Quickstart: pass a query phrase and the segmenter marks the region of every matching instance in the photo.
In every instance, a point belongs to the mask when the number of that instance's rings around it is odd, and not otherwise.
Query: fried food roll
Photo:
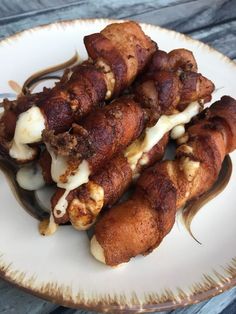
[[[115,96],[119,94],[121,90],[130,85],[138,74],[142,71],[156,50],[156,44],[147,36],[143,32],[140,26],[135,22],[129,21],[131,22],[119,23],[115,23],[108,26],[99,33],[87,36],[85,36],[84,41],[86,48],[91,59],[103,69],[108,72],[112,72],[114,76],[114,85],[111,91],[112,94],[114,89]]]
[[[118,95],[122,90],[130,85],[135,78],[144,68],[157,48],[155,43],[150,40],[143,32],[140,26],[134,22],[126,22],[108,25],[102,32],[92,35],[86,36],[84,40],[91,59],[74,68],[67,78],[64,76],[62,80],[51,90],[47,89],[41,93],[39,99],[33,95],[27,95],[19,97],[13,104],[9,110],[5,110],[3,117],[0,122],[1,151],[9,153],[10,157],[21,163],[29,162],[37,157],[38,149],[27,145],[42,141],[42,131],[45,129],[52,130],[56,133],[60,133],[70,129],[73,122],[78,122],[85,116],[96,106],[115,95]],[[22,100],[26,104],[25,110],[21,110],[21,104]]]
[[[186,204],[186,202],[198,197],[210,189],[216,180],[220,171],[223,160],[226,155],[236,149],[236,101],[232,98],[228,96],[223,96],[221,100],[213,104],[210,108],[205,110],[187,129],[188,141],[177,149],[176,159],[172,161],[165,161],[158,163],[153,167],[148,169],[142,174],[137,183],[135,192],[129,200],[112,208],[100,218],[95,227],[95,234],[91,241],[91,251],[95,258],[104,263],[111,266],[115,266],[123,262],[127,262],[133,257],[139,254],[145,255],[149,253],[159,245],[165,236],[171,229],[174,223],[175,219],[176,210]]]
[[[199,101],[205,100],[201,97],[209,97],[214,88],[213,83],[199,74],[200,79],[198,84],[191,84],[186,80],[182,82],[180,78],[171,72],[160,71],[158,75],[152,77],[156,80],[143,82],[137,90],[135,99],[139,100],[145,109],[148,120],[147,127],[139,139],[138,139],[123,151],[123,157],[119,156],[114,158],[99,171],[89,178],[89,182],[70,192],[67,197],[67,208],[63,216],[54,215],[55,222],[61,224],[70,221],[74,227],[80,230],[89,228],[95,221],[98,214],[104,206],[110,206],[115,203],[132,182],[132,178],[138,177],[142,170],[146,167],[151,165],[162,158],[167,141],[167,133],[173,128],[180,124],[184,130],[183,124],[187,123],[201,110],[201,106],[198,102],[192,103],[184,110],[179,113],[177,109],[180,103],[185,101],[185,97],[189,100],[189,96],[185,91],[189,89],[185,85],[195,86],[197,90],[195,92],[191,89],[192,100]],[[59,189],[52,199],[52,204],[53,214],[60,199],[63,194],[63,190]],[[176,138],[182,134],[176,135],[176,130],[172,130]],[[192,76],[188,75],[189,78],[192,83]],[[205,86],[211,87],[206,89]],[[195,72],[187,72],[191,74]]]
[[[45,130],[43,133],[43,140],[47,145],[49,152],[53,152],[57,155],[68,159],[68,163],[72,162],[78,167],[82,161],[86,161],[89,165],[91,173],[94,173],[114,155],[123,149],[139,136],[143,129],[147,119],[145,115],[145,110],[130,97],[123,97],[112,102],[110,105],[93,112],[84,119],[79,126],[76,124],[72,126],[72,132],[67,132],[56,134],[52,131]]]
[[[171,51],[168,53],[164,51],[160,50],[156,51],[153,56],[147,70],[147,72],[152,73],[154,72],[163,70],[167,71],[180,72],[178,73],[189,71],[193,72],[197,72],[198,68],[197,63],[194,56],[192,52],[188,50],[183,48],[178,48],[180,49],[175,49]]]
[[[94,174],[107,162],[116,154],[121,151],[133,141],[140,136],[146,122],[145,110],[142,109],[139,104],[135,102],[129,97],[126,97],[113,101],[110,105],[93,112],[79,125],[74,125],[72,129],[72,133],[68,132],[55,135],[52,131],[43,131],[43,139],[52,158],[51,171],[53,181],[57,183],[57,186],[65,189],[64,193],[58,202],[53,212],[58,218],[64,215],[68,203],[66,198],[71,191],[84,183],[88,182],[90,176]]]
[[[142,164],[138,163],[135,169],[132,170],[128,159],[122,153],[112,159],[99,171],[94,175],[90,177],[89,182],[76,189],[72,190],[67,197],[68,205],[65,214],[61,217],[54,215],[54,219],[57,224],[63,224],[69,222],[78,230],[86,230],[94,224],[102,208],[112,206],[119,199],[132,183],[138,173],[141,173],[146,167],[151,165],[157,161],[162,159],[169,137],[166,133],[161,140],[153,147],[146,157],[146,162]],[[59,200],[64,193],[64,189],[58,189],[51,200],[53,212]]]

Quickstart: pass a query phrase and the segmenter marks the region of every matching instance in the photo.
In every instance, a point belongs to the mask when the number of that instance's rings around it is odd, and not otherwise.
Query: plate
[[[226,189],[203,208],[194,219],[191,229],[201,245],[190,236],[178,217],[171,232],[153,253],[145,257],[139,256],[126,265],[116,268],[110,268],[96,261],[89,253],[89,240],[85,232],[78,232],[69,226],[61,227],[57,233],[50,237],[41,237],[37,231],[38,221],[28,214],[19,204],[13,194],[4,174],[0,172],[0,196],[1,200],[0,211],[0,272],[2,277],[29,292],[48,300],[72,307],[93,309],[97,311],[143,311],[166,310],[198,302],[222,292],[236,284],[236,249],[235,245],[236,231],[235,225],[236,217],[235,203],[236,199],[235,193],[236,171],[235,166],[232,173],[231,179]],[[87,34],[98,32],[114,20],[94,19],[92,20],[76,20],[52,24],[24,31],[0,42],[1,75],[0,79],[1,93],[10,96],[33,73],[64,62],[72,57],[76,51],[83,60],[87,57],[82,38]],[[236,98],[235,80],[236,64],[212,48],[181,34],[151,25],[141,24],[145,33],[158,43],[160,49],[169,51],[175,48],[183,47],[192,50],[197,60],[201,72],[215,83],[216,88],[212,102],[227,94]],[[236,153],[232,153],[231,158],[236,165]]]

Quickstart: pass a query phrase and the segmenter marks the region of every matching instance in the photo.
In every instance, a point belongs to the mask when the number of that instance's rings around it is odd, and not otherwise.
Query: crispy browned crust
[[[125,158],[123,154],[120,154],[114,158],[97,173],[91,177],[91,181],[96,183],[103,188],[104,192],[104,206],[110,206],[114,204],[121,196],[130,184],[132,181],[132,172],[126,158]]]
[[[1,123],[0,138],[6,139],[4,140],[8,141],[11,141],[14,136],[15,128],[16,127],[17,115],[13,110],[7,110],[9,111],[4,111],[4,112],[1,118],[0,125]]]
[[[197,72],[198,69],[197,64],[197,63],[192,52],[186,49],[182,48],[178,49],[175,49],[168,53],[168,61],[169,69],[176,71],[182,70],[183,71],[188,71]]]
[[[173,114],[176,109],[184,109],[185,105],[192,101],[198,101],[202,100],[202,97],[210,96],[214,88],[214,85],[200,74],[188,71],[188,72],[181,71],[181,73],[178,72],[178,67],[182,66],[182,69],[186,69],[190,68],[188,61],[185,60],[186,64],[183,63],[184,58],[182,56],[181,63],[177,62],[176,50],[172,57],[175,58],[176,67],[173,71],[161,70],[147,75],[148,79],[140,84],[135,91],[135,100],[140,103],[145,110],[146,116],[148,119],[148,126],[155,124],[161,114]],[[101,169],[98,173],[98,177],[101,181],[99,185],[105,189],[105,205],[110,203],[106,201],[113,198],[112,193],[116,194],[117,198],[120,194],[120,186],[111,181],[108,189],[103,178],[107,178],[107,174],[121,178],[123,178],[116,173],[119,173],[119,169],[115,167],[116,163],[116,159],[112,159],[107,165],[106,169]],[[139,174],[144,168],[151,165],[156,161],[161,159],[164,153],[164,150],[168,140],[168,134],[147,154],[149,160],[146,166],[138,164],[135,170],[135,174]],[[86,192],[87,186],[83,186],[84,193],[76,196],[77,199],[81,199],[86,205],[86,196],[89,201],[91,196]],[[131,181],[127,179],[123,183],[124,190],[128,187]],[[91,125],[96,121],[93,118]],[[68,140],[63,141],[68,145]],[[85,145],[86,150],[89,145]],[[163,51],[160,55],[164,55]],[[75,210],[75,206],[73,206],[73,210]]]
[[[176,209],[181,207],[188,201],[199,196],[208,190],[216,180],[220,170],[222,162],[226,154],[227,154],[236,148],[236,101],[228,96],[224,96],[221,100],[212,105],[210,109],[205,110],[200,116],[187,130],[189,138],[188,142],[178,147],[176,160],[172,161],[164,161],[145,171],[138,181],[135,192],[130,200],[110,209],[110,211],[102,216],[96,225],[95,229],[95,233],[97,240],[104,250],[105,258],[107,264],[113,266],[129,260],[130,258],[139,254],[146,254],[160,243],[165,235],[169,232],[174,224]],[[187,160],[198,162],[199,166],[190,179],[184,171],[184,162]]]
[[[158,100],[160,108],[161,106],[161,111],[166,114],[174,113],[173,112],[173,111],[177,106],[180,100],[181,86],[178,75],[174,72],[163,71],[159,71],[154,74],[152,78],[155,84],[158,95]]]
[[[160,50],[156,51],[153,56],[146,73],[141,80],[141,84],[138,85],[135,91],[135,99],[146,107],[148,111],[152,111],[152,118],[150,121],[150,125],[158,118],[161,110],[163,114],[170,114],[175,109],[183,110],[186,104],[196,100],[209,101],[211,98],[211,94],[214,89],[214,84],[209,80],[197,72],[197,63],[191,51],[184,49],[175,49],[168,53]]]
[[[150,126],[156,123],[161,114],[173,114],[176,109],[180,109],[179,104],[184,108],[186,103],[196,100],[200,101],[203,96],[210,96],[215,86],[200,74],[188,71],[190,69],[197,70],[194,57],[191,52],[180,49],[168,54],[160,52],[159,57],[155,60],[158,64],[152,67],[158,70],[154,73],[148,73],[145,80],[139,84],[135,91],[135,100],[145,108],[145,113],[148,123],[146,126]],[[90,176],[90,181],[96,183],[103,188],[104,194],[104,202],[103,206],[111,206],[122,194],[128,187],[132,181],[131,174],[131,170],[125,158],[116,157],[112,159],[107,158],[107,164],[102,169],[100,161],[108,153],[102,146],[107,141],[110,142],[109,135],[105,141],[104,136],[100,133],[107,133],[107,126],[100,120],[109,121],[113,124],[113,119],[107,116],[104,118],[98,113],[91,113],[81,125],[73,128],[74,132],[80,136],[77,138],[72,134],[61,135],[56,139],[52,133],[52,139],[48,142],[57,148],[60,155],[69,150],[75,157],[78,144],[78,138],[80,142],[80,148],[78,156],[78,160],[87,157],[87,161],[91,158],[94,165],[95,176]],[[146,156],[148,160],[147,165],[141,165],[139,162],[134,172],[135,176],[142,172],[144,168],[153,164],[162,158],[168,139],[168,133],[163,138]],[[85,204],[91,203],[91,196],[89,192],[90,186],[86,184],[70,193],[71,201],[76,199]],[[78,210],[78,219],[80,218],[81,204],[79,201],[77,210],[74,201],[73,210],[73,218]],[[92,130],[95,140],[90,139],[90,131],[87,130]],[[94,156],[92,143],[94,143],[95,150],[97,155]],[[170,69],[169,63],[169,58],[173,58]],[[101,154],[98,148],[96,148],[96,143],[100,148]],[[53,202],[58,199],[56,194]],[[65,220],[57,219],[58,223]],[[99,129],[94,127],[98,123]],[[68,211],[70,207],[70,202],[68,202]],[[110,129],[109,123],[106,123]],[[108,130],[108,134],[112,133]],[[97,140],[96,136],[100,137]]]
[[[179,49],[175,49],[168,53],[165,53],[167,52],[161,50],[157,50],[153,55],[152,59],[148,67],[148,72],[153,73],[151,72],[161,71],[163,70],[168,71],[179,72],[179,73],[188,71],[197,72],[198,66],[197,68],[197,63],[192,52],[186,49],[181,48]]]
[[[94,173],[103,165],[114,155],[123,149],[139,136],[143,129],[145,124],[144,112],[140,106],[130,98],[126,97],[112,102],[110,105],[93,112],[85,118],[81,124],[81,134],[76,134],[64,133],[56,135],[52,132],[46,131],[43,132],[43,139],[45,143],[49,143],[56,152],[73,160],[77,160],[79,165],[81,159],[86,159],[90,166],[91,172]]]
[[[94,60],[100,59],[105,61],[110,67],[115,77],[115,86],[114,95],[118,95],[121,90],[127,85],[127,66],[119,51],[114,47],[111,41],[107,39],[102,33],[97,33],[84,37],[84,43],[88,53],[90,57]]]
[[[69,129],[73,122],[73,113],[69,103],[67,102],[66,97],[61,96],[56,94],[55,96],[51,97],[43,103],[43,104],[40,109],[44,116],[46,124],[46,128],[50,130],[54,130],[56,134],[59,133],[63,132]]]
[[[135,100],[137,101],[145,107],[150,116],[149,124],[151,125],[155,123],[161,114],[171,114],[175,109],[182,110],[186,107],[186,105],[194,101],[206,101],[211,99],[211,95],[215,88],[213,83],[199,73],[191,72],[183,72],[179,75],[178,73],[164,70],[160,70],[160,71],[147,75],[145,80],[135,88]]]
[[[130,84],[134,79],[138,72],[142,71],[151,59],[152,55],[157,49],[157,44],[150,39],[142,30],[139,24],[133,21],[123,23],[123,28],[121,23],[115,23],[107,26],[101,33],[107,38],[111,41],[116,48],[121,54],[127,65],[127,80]]]
[[[15,123],[12,111],[17,118],[19,114],[25,111],[34,105],[39,106],[46,120],[46,126],[48,130],[53,130],[56,134],[69,130],[73,122],[78,122],[90,112],[94,108],[104,102],[107,92],[112,95],[114,91],[108,91],[107,83],[108,79],[105,72],[100,70],[97,64],[93,64],[87,61],[80,65],[75,67],[71,77],[65,74],[59,83],[52,89],[44,89],[43,92],[31,95],[20,96],[16,101],[4,101],[5,111],[11,111],[11,113],[5,115],[0,122],[0,126],[1,150],[8,152],[11,140],[14,134],[13,129]],[[127,23],[113,24],[108,26],[100,33],[91,35],[85,37],[85,44],[89,54],[94,59],[104,60],[110,65],[111,69],[115,76],[115,95],[117,95],[134,80],[137,74],[141,72],[148,62],[156,49],[156,44],[151,41],[143,32],[139,25],[134,22],[125,22]],[[10,120],[11,124],[7,125]],[[112,74],[110,79],[112,80]]]
[[[166,221],[171,227],[170,216],[173,221],[171,213],[175,207],[175,200],[176,192],[171,182],[167,182],[163,185],[161,176],[159,180],[145,181],[137,188],[136,192],[132,198],[121,205],[117,205],[103,215],[97,223],[95,227],[95,233],[97,240],[102,247],[104,251],[106,263],[111,267],[130,260],[130,258],[142,253],[147,254],[153,250],[160,242],[163,234],[163,225],[167,226]],[[169,199],[167,208],[165,199]],[[153,202],[153,197],[157,201]]]
[[[75,120],[78,121],[87,114],[98,104],[102,103],[106,97],[107,88],[104,77],[104,73],[96,68],[94,65],[85,62],[84,64],[77,66],[74,70],[69,82],[66,87],[70,95],[70,100],[75,108],[74,111]]]
[[[98,112],[94,115],[91,114],[83,123],[82,126],[87,130],[89,130],[89,140],[93,151],[92,155],[87,159],[92,169],[98,169],[115,154],[121,151],[140,135],[144,128],[145,124],[145,113],[139,105],[130,98],[120,98]]]
[[[90,182],[96,183],[97,185],[103,189],[104,193],[103,207],[109,207],[116,203],[126,190],[128,189],[132,182],[132,171],[130,166],[127,160],[122,153],[113,158],[103,167],[94,175],[90,177]],[[73,216],[74,218],[77,211],[77,219],[81,219],[81,215],[83,215],[83,212],[79,203],[76,208],[76,205],[74,204],[71,210],[70,205],[73,200],[77,199],[84,204],[88,204],[91,200],[91,196],[89,192],[89,184],[85,184],[80,187],[71,191],[67,197],[68,203],[67,211],[73,210]],[[136,169],[135,173],[140,174],[144,169],[153,164],[157,161],[162,159],[169,137],[167,133],[151,150],[148,154],[147,152],[148,161],[146,165],[142,165],[138,163]],[[52,208],[55,207],[59,199],[62,194],[62,190],[58,189],[52,199]],[[56,223],[60,224],[65,223],[69,221],[69,217],[68,212],[61,218],[55,218]],[[94,221],[94,217],[90,217],[92,218],[91,223]]]
[[[203,100],[207,99],[212,96],[211,95],[215,88],[214,84],[208,79],[199,73],[192,72],[188,71],[190,72],[183,72],[180,76],[180,80],[182,84],[181,93],[180,105],[185,104],[190,104],[188,103],[198,100],[196,99]]]
[[[156,48],[156,44],[149,39],[143,32],[140,26],[134,22],[127,22],[123,23],[116,23],[109,25],[100,33],[89,35],[84,38],[84,42],[89,55],[94,60],[100,59],[105,61],[110,67],[115,76],[115,88],[114,92],[116,96],[123,89],[132,83],[137,74],[141,72],[149,61]]]

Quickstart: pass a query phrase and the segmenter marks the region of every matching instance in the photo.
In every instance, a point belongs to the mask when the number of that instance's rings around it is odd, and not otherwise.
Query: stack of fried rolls
[[[156,50],[157,46],[149,37],[144,34],[141,28],[137,23],[131,21],[122,23],[116,23],[106,26],[100,33],[96,33],[85,37],[84,42],[89,56],[88,60],[75,67],[52,89],[45,89],[41,93],[22,95],[15,101],[4,100],[3,103],[5,111],[0,121],[0,127],[1,151],[6,154],[8,153],[14,136],[16,125],[19,115],[34,106],[39,107],[44,117],[45,123],[45,129],[52,130],[57,134],[70,129],[73,122],[78,122],[97,106],[103,104],[104,100],[118,95],[133,82],[137,75],[142,72]],[[25,160],[15,159],[21,163],[30,161],[29,159]],[[38,149],[30,160],[37,158]]]
[[[123,263],[140,254],[146,255],[156,248],[170,231],[175,221],[176,211],[190,201],[208,191],[217,179],[224,157],[236,148],[236,101],[228,96],[224,96],[209,108],[202,112],[197,120],[189,126],[186,132],[187,142],[178,147],[175,160],[159,162],[145,171],[137,181],[135,191],[130,199],[110,209],[101,216],[95,227],[95,234],[91,242],[91,250],[94,257],[108,265],[113,266]]]
[[[135,174],[139,174],[146,168],[162,158],[168,141],[168,133],[146,154],[146,163],[137,162],[133,169],[124,153],[124,148],[139,137],[142,138],[145,128],[153,126],[158,120],[161,115],[170,115],[183,110],[188,104],[194,101],[200,101],[205,102],[209,100],[214,89],[214,84],[209,80],[197,72],[197,64],[191,52],[184,49],[175,49],[168,54],[160,50],[155,53],[146,73],[139,81],[134,89],[134,95],[117,99],[108,106],[91,113],[80,125],[74,126],[74,131],[58,134],[48,131],[44,131],[44,141],[49,143],[58,155],[62,155],[71,160],[72,167],[85,158],[89,163],[91,173],[89,182],[71,191],[67,197],[68,205],[66,213],[61,217],[54,217],[56,224],[62,224],[70,221],[74,227],[80,230],[87,229],[95,222],[97,216],[103,207],[113,205],[129,187]],[[45,152],[40,162],[43,171],[45,182],[49,183],[53,180],[50,175],[50,156]],[[52,199],[52,208],[53,210],[65,190],[59,187]],[[169,61],[168,68],[165,63],[166,57]]]

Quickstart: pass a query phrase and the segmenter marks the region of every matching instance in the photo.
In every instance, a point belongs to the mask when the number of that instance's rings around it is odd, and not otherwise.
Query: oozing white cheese
[[[96,236],[93,236],[90,243],[90,249],[91,253],[95,258],[96,259],[102,263],[106,264],[105,258],[104,251],[100,244],[98,242],[96,238]]]
[[[66,212],[67,207],[68,203],[66,199],[71,190],[77,188],[83,184],[88,182],[90,173],[89,165],[87,161],[83,160],[77,169],[71,174],[66,177],[66,182],[60,180],[64,174],[66,174],[69,165],[68,164],[66,158],[55,154],[49,147],[47,147],[52,159],[51,169],[51,173],[52,179],[56,182],[58,187],[65,189],[65,191],[61,197],[58,201],[54,209],[53,208],[55,217],[59,218],[63,216]]]
[[[56,231],[58,227],[59,226],[55,223],[53,215],[51,214],[49,219],[46,219],[40,222],[39,225],[39,230],[40,234],[44,236],[48,236],[54,234]]]
[[[60,218],[63,217],[66,212],[66,210],[68,206],[68,202],[66,198],[70,192],[71,190],[66,189],[62,196],[61,196],[53,210],[54,214],[56,218]]]
[[[173,140],[175,140],[183,136],[185,132],[185,128],[184,125],[177,125],[179,126],[175,126],[172,130],[170,135]]]
[[[57,183],[57,187],[58,185],[60,188],[60,183],[63,183],[61,182],[60,181],[60,177],[66,172],[68,165],[66,160],[67,159],[59,155],[56,155],[50,147],[50,146],[47,145],[47,149],[50,155],[52,160],[51,163],[51,174],[53,181]]]
[[[96,219],[104,204],[104,191],[103,187],[94,182],[90,180],[86,185],[86,189],[88,197],[86,200],[75,198],[72,201],[69,205],[68,212],[71,224],[78,230],[86,230],[92,226],[95,223]]]
[[[125,157],[127,158],[132,170],[135,170],[136,166],[138,162],[143,163],[142,159],[146,157],[145,153],[149,152],[161,139],[165,134],[175,127],[179,125],[188,123],[193,117],[199,113],[201,107],[198,102],[193,102],[182,112],[175,114],[167,116],[168,115],[162,115],[154,126],[146,129],[144,138],[142,140],[138,139],[125,150]]]
[[[41,188],[45,185],[45,182],[42,174],[41,167],[38,165],[32,165],[30,166],[25,166],[19,169],[16,176],[16,179],[20,187],[21,187],[24,189],[33,191]]]
[[[34,106],[28,110],[20,114],[17,121],[16,126],[15,132],[12,144],[9,153],[11,157],[20,160],[26,160],[30,159],[34,156],[35,150],[27,145],[38,142],[42,139],[42,132],[45,127],[45,120],[43,115],[38,107]]]
[[[62,183],[61,178],[66,172],[69,166],[67,162],[66,158],[65,158],[61,156],[56,156],[50,149],[48,150],[50,154],[52,159],[51,170],[51,175],[53,179],[57,184],[58,187],[63,188],[68,190],[72,190],[78,187],[83,184],[88,182],[88,178],[90,174],[90,171],[88,163],[86,160],[83,160],[77,169],[71,174],[67,176],[66,181],[67,182],[63,182]]]

